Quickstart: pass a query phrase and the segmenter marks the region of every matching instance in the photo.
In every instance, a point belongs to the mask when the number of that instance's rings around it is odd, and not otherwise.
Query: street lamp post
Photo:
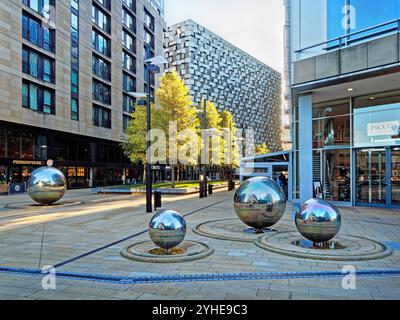
[[[146,162],[146,212],[150,214],[153,210],[152,205],[152,176],[150,159],[148,158]],[[150,83],[151,79],[151,63],[147,60],[145,64],[146,75],[147,91],[147,97],[146,102],[147,100],[147,133],[149,133],[151,129],[151,87]],[[146,44],[146,59],[150,59],[151,55],[150,46]],[[151,156],[150,148],[152,144],[148,136],[147,140],[147,148],[148,156]]]
[[[232,119],[230,122],[230,157],[230,176],[228,189],[229,191],[233,190],[232,183],[233,185],[233,175],[232,171],[233,167],[232,163],[234,158],[234,154],[233,153],[234,147],[232,144],[232,128],[233,130],[232,123]]]
[[[145,70],[145,80],[147,84],[147,93],[130,93],[138,98],[142,98],[146,97],[147,115],[147,133],[149,133],[151,129],[151,74],[161,73],[161,71],[158,65],[162,65],[168,63],[163,56],[159,56],[151,58],[151,48],[149,44],[145,44],[146,51]],[[150,161],[151,153],[150,149],[151,147],[151,143],[150,139],[146,139],[147,141],[147,149],[146,151],[148,156],[146,163],[146,212],[149,213],[153,212],[152,201],[152,170]]]
[[[206,164],[203,164],[202,168],[203,180],[203,193],[204,197],[207,197],[207,177]],[[204,99],[203,112],[203,129],[206,130],[207,130],[207,101],[208,100]],[[205,136],[206,137],[204,143],[204,150],[206,150],[207,137]]]

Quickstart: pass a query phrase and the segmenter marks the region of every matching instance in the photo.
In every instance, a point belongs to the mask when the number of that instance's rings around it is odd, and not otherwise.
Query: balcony
[[[356,77],[361,78],[372,75],[377,75],[385,73],[395,72],[400,65],[400,18],[386,23],[369,28],[305,48],[295,52],[301,60],[293,62],[293,85],[300,87],[316,83],[343,80],[350,77]],[[302,59],[300,58],[311,55],[313,56]]]

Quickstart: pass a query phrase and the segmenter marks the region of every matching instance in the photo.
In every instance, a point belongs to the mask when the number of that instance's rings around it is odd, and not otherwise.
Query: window
[[[79,10],[79,7],[78,0],[71,0],[71,7],[76,10]]]
[[[110,40],[104,37],[97,32],[98,31],[93,30],[92,33],[92,47],[98,51],[99,52],[109,57],[111,57],[110,42]]]
[[[24,108],[28,108],[32,110],[41,112],[49,114],[55,114],[55,104],[54,91],[38,85],[25,81],[24,81],[22,85],[22,105]]]
[[[98,6],[94,5],[92,7],[92,20],[95,24],[108,33],[112,32],[111,31],[111,17],[100,9]]]
[[[126,115],[123,115],[123,129],[125,132],[128,127],[131,120],[131,117]]]
[[[29,63],[29,72],[32,76],[37,78],[38,76],[38,55],[32,52],[30,52],[29,58],[30,56]]]
[[[23,48],[22,53],[22,62],[23,60],[22,68],[23,72],[32,76],[36,78],[50,83],[54,83],[55,79],[54,70],[54,62],[53,60],[31,50],[27,48]]]
[[[135,92],[136,90],[136,80],[132,77],[125,73],[123,73],[123,90],[129,92]]]
[[[75,13],[71,13],[71,26],[73,29],[78,30],[79,25],[78,24],[78,17]]]
[[[102,83],[94,79],[93,78],[92,89],[92,98],[102,103],[111,105],[111,87],[108,85]]]
[[[125,51],[122,52],[122,57],[123,67],[128,70],[134,73],[136,73],[136,58],[132,56]]]
[[[79,5],[78,0],[71,0],[71,91],[70,114],[71,120],[79,121],[79,30]]]
[[[313,106],[313,148],[322,148],[328,146],[350,146],[350,107],[348,99],[341,101],[337,101],[330,103],[322,103]]]
[[[92,55],[92,70],[94,74],[104,79],[105,80],[110,81],[111,79],[111,67],[110,63],[101,58],[96,55]]]
[[[150,47],[154,49],[155,44],[154,43],[154,35],[153,35],[148,31],[145,29],[144,30],[144,39],[143,39],[146,44],[150,45]]]
[[[122,0],[123,3],[130,9],[135,12],[136,12],[136,1],[134,0]]]
[[[45,28],[41,26],[41,22],[30,16],[24,13],[22,20],[22,28],[23,26],[22,34],[23,38],[31,42],[31,43],[51,52],[54,52],[55,34],[54,30],[52,29]]]
[[[97,0],[99,3],[103,5],[103,7],[109,10],[111,10],[111,1],[109,0]]]
[[[136,32],[136,21],[135,19],[127,10],[123,9],[122,12],[122,20],[124,24],[127,28],[133,32]]]
[[[23,4],[29,7],[38,13],[46,18],[50,18],[51,10],[51,9],[55,4],[54,0],[23,0]]]
[[[136,42],[132,36],[127,33],[128,32],[123,31],[123,40],[122,44],[130,51],[135,53],[136,51]]]
[[[397,19],[400,15],[400,2],[397,0],[376,0],[372,1],[358,0],[328,0],[328,38],[331,39],[350,33]],[[349,14],[350,19],[347,31],[343,24],[345,18],[344,9],[347,2],[351,6],[350,10],[354,11]],[[368,32],[374,32],[379,31],[378,29]],[[362,35],[367,35],[363,33]]]
[[[102,127],[107,128],[111,128],[111,110],[106,108],[101,107],[96,105],[93,105],[93,115],[92,122],[94,126]]]
[[[25,83],[23,83],[22,86],[22,103],[23,107],[29,108],[29,85]]]
[[[79,113],[78,100],[73,98],[71,100],[71,119],[77,121],[79,120]]]
[[[374,100],[369,97],[359,97],[354,100],[354,147],[358,148],[386,146],[396,146],[400,145],[400,96],[398,92],[393,92],[374,96]]]
[[[155,28],[154,23],[154,18],[145,8],[144,13],[144,23],[150,30],[154,32]]]
[[[73,93],[77,94],[79,91],[79,87],[78,72],[74,71],[71,71],[71,93]]]
[[[124,94],[123,95],[123,111],[125,112],[132,113],[135,105],[135,99],[128,95]]]
[[[49,114],[51,114],[52,100],[52,96],[51,92],[47,90],[43,90],[43,112]]]
[[[350,172],[351,168],[350,161],[350,156],[351,152],[350,149],[335,149],[333,150],[319,150],[313,152],[314,163],[318,163],[319,167],[314,169],[314,181],[322,182],[323,188],[324,198],[329,201],[338,201],[351,202],[351,191]]]
[[[54,34],[55,34],[53,29],[49,29],[41,27],[41,22],[36,20],[36,18],[31,17],[24,13],[22,17],[22,37],[37,46],[51,52],[54,52],[54,42],[55,44]]]

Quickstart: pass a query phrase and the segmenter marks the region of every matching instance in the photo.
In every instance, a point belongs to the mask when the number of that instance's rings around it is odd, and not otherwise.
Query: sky
[[[223,38],[278,71],[283,72],[284,61],[283,42],[284,8],[282,0],[165,0],[165,18],[168,25],[169,26],[188,19],[192,19]]]

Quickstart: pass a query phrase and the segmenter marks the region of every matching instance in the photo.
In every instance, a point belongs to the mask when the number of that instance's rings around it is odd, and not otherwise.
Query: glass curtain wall
[[[324,198],[330,201],[335,201],[350,202],[351,200],[351,138],[351,119],[350,102],[347,98],[346,100],[316,104],[313,107],[313,126],[312,130],[313,140],[313,181],[321,183],[323,191]]]

